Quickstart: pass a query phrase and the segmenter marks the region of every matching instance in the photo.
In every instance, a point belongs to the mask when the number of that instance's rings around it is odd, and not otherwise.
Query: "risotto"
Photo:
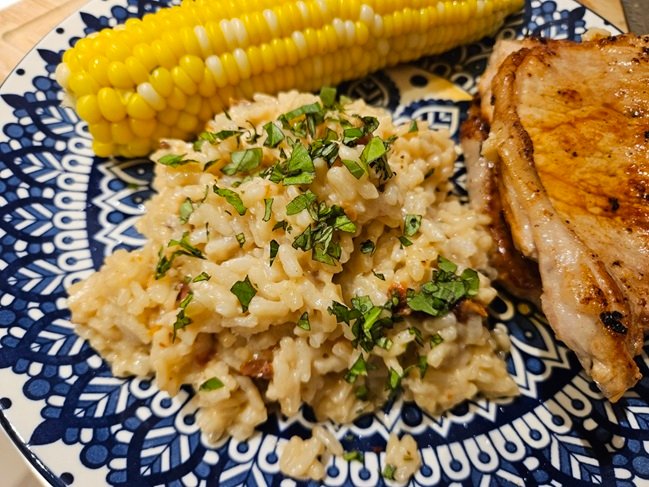
[[[158,386],[173,395],[186,383],[195,389],[200,427],[214,440],[226,435],[247,439],[267,418],[269,405],[276,404],[285,416],[295,415],[303,404],[311,405],[318,419],[344,423],[376,409],[397,393],[434,416],[473,396],[502,397],[518,393],[502,357],[510,345],[504,329],[484,327],[485,307],[497,294],[490,284],[487,254],[492,242],[485,228],[486,218],[460,202],[450,189],[456,152],[448,133],[428,129],[422,122],[395,126],[389,113],[359,101],[337,100],[332,90],[323,90],[320,97],[292,91],[275,97],[260,96],[216,117],[194,143],[166,139],[155,156],[154,195],[136,227],[147,238],[144,247],[130,252],[121,250],[108,257],[100,270],[69,288],[69,305],[79,333],[111,364],[115,375],[155,375]],[[341,454],[338,442],[317,429],[312,439],[287,442],[281,466],[285,473],[298,477],[323,477],[322,454]],[[419,468],[419,457],[412,437],[390,438],[391,474],[402,481]]]

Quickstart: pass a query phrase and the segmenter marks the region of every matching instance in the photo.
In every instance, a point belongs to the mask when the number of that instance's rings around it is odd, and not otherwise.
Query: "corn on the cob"
[[[162,137],[188,138],[200,131],[207,120],[228,107],[232,100],[250,98],[256,91],[270,94],[289,89],[309,91],[365,75],[375,70],[446,50],[458,45],[476,40],[494,31],[508,14],[522,7],[523,0],[185,0],[182,4],[146,15],[141,19],[129,19],[123,26],[103,30],[80,40],[64,54],[55,75],[82,119],[88,122],[95,153],[100,156],[120,155],[129,157],[147,155]]]

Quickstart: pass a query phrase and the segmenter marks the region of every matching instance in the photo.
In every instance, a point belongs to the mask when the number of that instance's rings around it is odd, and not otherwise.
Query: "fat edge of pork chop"
[[[516,245],[526,255],[538,261],[543,283],[542,307],[557,336],[575,351],[584,368],[593,378],[607,397],[615,401],[641,377],[633,358],[642,347],[643,329],[647,327],[649,285],[643,273],[649,270],[649,208],[645,192],[640,198],[621,198],[625,211],[611,215],[611,192],[619,190],[620,171],[629,188],[628,195],[640,194],[638,187],[649,187],[649,164],[646,135],[642,130],[644,114],[639,112],[638,99],[649,100],[649,73],[649,38],[620,37],[579,44],[552,41],[515,52],[503,62],[490,87],[494,96],[494,117],[489,141],[484,145],[483,155],[493,161],[500,174],[499,192]],[[632,119],[630,125],[641,138],[607,127],[608,123],[621,124],[620,120],[608,120],[611,114],[592,107],[593,101],[603,99],[592,90],[605,89],[608,80],[621,85],[611,96],[622,100],[617,106],[605,97],[603,105],[614,105],[607,110]],[[609,142],[622,148],[603,165],[601,154],[588,148],[599,146],[591,137],[598,132],[622,134],[620,140]],[[590,56],[601,56],[588,71],[594,79],[582,78],[568,68],[591,60]],[[583,171],[608,174],[612,167],[618,171],[613,178],[583,178]],[[628,90],[634,83],[628,80],[639,72],[640,83],[634,90]],[[569,114],[552,125],[553,112]],[[635,67],[636,72],[618,73],[629,66]],[[634,150],[638,153],[629,161],[623,158]],[[550,104],[550,113],[542,113],[545,104]],[[578,48],[578,60],[569,55]],[[543,116],[550,119],[551,131],[546,125]],[[535,97],[542,103],[526,103]],[[583,120],[596,120],[595,127]],[[557,135],[568,138],[563,144]],[[534,119],[535,110],[543,115]],[[566,93],[571,103],[566,106]],[[575,175],[572,180],[564,174]]]

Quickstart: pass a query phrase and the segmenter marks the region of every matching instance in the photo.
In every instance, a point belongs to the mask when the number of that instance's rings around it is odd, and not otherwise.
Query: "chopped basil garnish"
[[[361,462],[364,460],[364,456],[362,452],[357,450],[352,450],[354,451],[344,452],[343,455],[343,459],[349,462],[350,461],[357,461]]]
[[[408,237],[414,236],[418,232],[421,225],[422,215],[417,215],[407,214],[404,219],[404,236]]]
[[[187,326],[192,323],[192,319],[186,316],[186,309],[189,304],[193,298],[193,292],[190,290],[183,300],[180,303],[180,309],[176,315],[176,319],[173,325],[173,329],[172,342],[174,342],[177,335],[177,331],[183,329]]]
[[[394,320],[392,315],[391,304],[387,304],[384,306],[375,306],[368,296],[359,296],[352,298],[352,307],[349,308],[343,304],[334,301],[327,311],[332,315],[336,317],[337,322],[343,322],[350,326],[354,337],[352,343],[355,347],[359,345],[367,352],[370,352],[374,347],[380,343],[383,347],[390,346],[388,340],[384,339],[386,328],[392,327]]]
[[[421,355],[419,356],[418,357],[418,361],[417,365],[420,372],[420,376],[423,380],[423,378],[428,368],[427,356],[425,355]]]
[[[179,218],[182,223],[187,223],[190,217],[194,210],[194,206],[192,201],[190,198],[186,198],[181,205],[179,211]]]
[[[239,130],[226,130],[228,129],[217,132],[213,132],[205,131],[198,135],[198,139],[201,140],[206,141],[212,144],[216,144],[217,143],[233,136],[239,136],[243,133]]]
[[[216,377],[212,377],[201,384],[199,388],[200,391],[211,391],[219,389],[223,387],[224,387],[224,383],[219,379]]]
[[[373,275],[377,278],[383,281],[385,281],[385,278],[384,274],[375,272],[376,271],[372,270]]]
[[[279,247],[279,243],[275,240],[274,239],[270,241],[270,257],[269,264],[271,267],[276,257]]]
[[[273,198],[265,198],[264,200],[265,210],[264,215],[262,219],[265,222],[269,221],[271,217],[272,213],[272,207],[274,200]]]
[[[177,155],[175,154],[167,154],[159,158],[157,162],[164,165],[171,167],[178,167],[193,161],[185,158],[186,154]]]
[[[168,242],[167,247],[181,247],[176,250],[168,257],[164,254],[164,247],[161,247],[158,254],[158,261],[155,270],[155,279],[159,279],[163,277],[171,267],[176,257],[183,255],[202,259],[206,259],[201,250],[191,244],[188,239],[189,235],[189,232],[184,232],[180,240],[173,239]]]
[[[389,372],[388,381],[387,387],[392,391],[396,391],[401,385],[402,375],[400,375],[398,371],[391,367]]]
[[[382,473],[382,475],[385,479],[390,480],[394,480],[395,478],[396,466],[395,466],[391,464],[386,464]]]
[[[411,335],[415,336],[415,341],[419,346],[423,346],[423,339],[422,334],[420,329],[414,326],[410,326],[408,330]]]
[[[243,216],[246,212],[247,209],[244,205],[238,193],[229,189],[225,188],[220,188],[214,184],[213,189],[214,193],[226,199],[227,202],[234,207],[238,214]]]
[[[285,138],[284,134],[280,128],[276,124],[272,122],[267,122],[263,127],[263,128],[267,135],[267,137],[263,145],[268,147],[273,148],[277,147]]]
[[[239,151],[235,151],[231,153],[231,161],[220,170],[227,175],[232,175],[238,172],[248,172],[260,166],[263,156],[263,152],[261,148],[257,147],[251,149],[247,149]]]
[[[405,247],[411,246],[413,243],[411,240],[404,236],[399,236],[398,239],[402,246]]]
[[[282,229],[290,232],[291,227],[288,223],[287,221],[283,220],[276,222],[272,229],[272,231],[274,231],[278,229]]]
[[[367,400],[368,396],[369,396],[369,392],[368,388],[364,385],[360,385],[355,388],[355,395],[359,400],[363,400],[363,401]]]
[[[322,87],[320,91],[319,96],[321,100],[324,107],[327,108],[332,108],[335,106],[337,94],[336,88],[330,87]]]
[[[315,167],[306,147],[301,144],[297,144],[293,149],[287,163],[286,169],[286,174],[282,182],[285,185],[310,184],[315,178]]]
[[[439,267],[433,271],[432,279],[421,287],[419,291],[408,289],[407,294],[407,304],[413,311],[420,311],[433,316],[440,316],[449,312],[457,302],[465,298],[469,298],[477,295],[479,288],[479,278],[477,272],[472,269],[467,269],[460,275],[456,275],[457,265],[439,255],[437,263]]]
[[[311,327],[308,314],[307,312],[304,312],[300,317],[297,322],[297,326],[302,329],[307,331],[311,331]]]
[[[363,162],[370,164],[385,155],[387,151],[383,141],[378,137],[372,137],[363,150],[360,157]]]
[[[251,301],[257,292],[250,280],[247,274],[243,281],[238,281],[234,283],[230,290],[238,299],[242,307],[243,312],[246,312]]]
[[[336,231],[351,233],[356,232],[356,226],[345,214],[342,208],[335,205],[328,208],[324,202],[316,205],[315,201],[309,204],[310,198],[306,192],[306,199],[302,199],[296,202],[293,209],[297,210],[305,206],[316,223],[306,228],[301,234],[297,236],[292,244],[294,248],[305,251],[312,250],[312,259],[334,266],[341,256],[340,244],[334,238]]]
[[[365,240],[367,241],[362,242],[360,247],[361,253],[366,254],[373,254],[375,251],[375,243],[371,240]]]
[[[357,379],[359,375],[367,376],[367,365],[365,360],[361,354],[354,363],[345,376],[345,380],[349,383],[353,384]]]
[[[442,336],[438,333],[436,333],[430,337],[430,344],[431,348],[433,348],[437,346],[443,342],[444,340]]]
[[[418,127],[417,122],[416,120],[412,120],[409,126],[408,133],[411,133],[418,132]]]
[[[360,179],[366,171],[355,161],[347,159],[342,159],[343,164],[356,179]]]
[[[240,248],[243,248],[244,245],[246,240],[245,235],[244,233],[238,233],[236,236],[236,238],[239,244]]]
[[[311,207],[315,202],[316,204],[317,197],[314,193],[309,190],[308,189],[305,193],[301,193],[290,202],[286,207],[286,215],[293,215],[297,214],[306,209]]]
[[[203,271],[198,275],[191,280],[195,283],[203,281],[208,281],[211,277],[209,274]]]

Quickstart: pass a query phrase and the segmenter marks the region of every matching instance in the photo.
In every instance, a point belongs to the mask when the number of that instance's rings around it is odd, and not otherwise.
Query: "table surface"
[[[4,9],[0,9],[0,80],[4,79],[25,54],[47,33],[64,19],[85,4],[89,0],[20,0]],[[10,473],[9,478],[3,478],[3,487],[37,487],[40,483],[30,472],[27,466],[22,466],[17,452],[9,443],[5,435],[0,431],[0,469],[6,473]],[[585,5],[598,13],[614,25],[623,30],[627,30],[626,22],[622,10],[620,0],[579,0]]]

